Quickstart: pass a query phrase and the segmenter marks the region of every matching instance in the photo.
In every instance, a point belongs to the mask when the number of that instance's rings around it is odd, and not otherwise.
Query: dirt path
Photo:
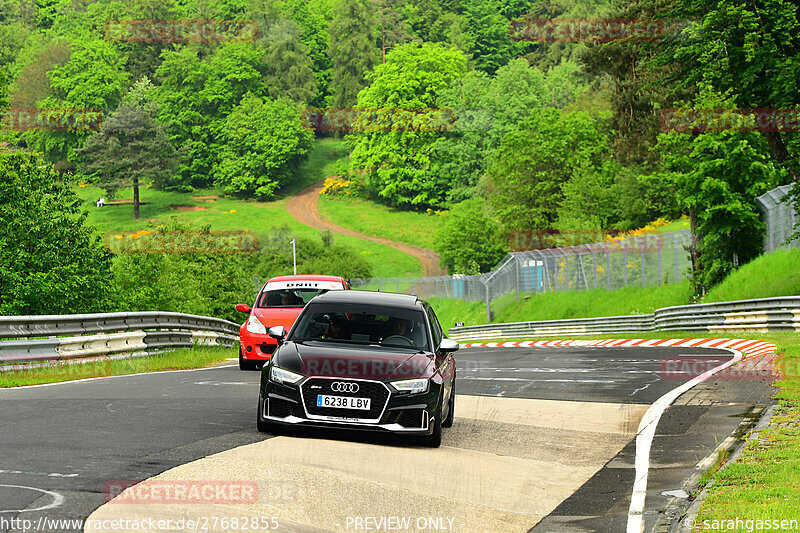
[[[322,217],[318,210],[317,201],[324,182],[319,182],[304,189],[289,199],[287,208],[289,212],[295,219],[304,224],[322,230],[328,230],[337,233],[364,239],[381,244],[389,246],[414,257],[421,263],[425,276],[432,276],[443,275],[444,271],[439,268],[439,255],[432,250],[403,243],[396,242],[383,238],[366,235],[357,232],[337,225]]]

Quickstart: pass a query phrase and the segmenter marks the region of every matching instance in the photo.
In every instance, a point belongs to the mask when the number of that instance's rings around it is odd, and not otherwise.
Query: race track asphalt
[[[237,510],[247,515],[269,514],[280,517],[286,529],[352,531],[355,517],[450,517],[449,530],[466,531],[624,531],[633,478],[634,439],[638,422],[649,404],[693,375],[666,372],[665,363],[685,359],[713,366],[732,357],[726,351],[674,348],[485,348],[463,349],[456,354],[458,367],[456,420],[453,428],[444,430],[443,448],[432,451],[394,437],[302,431],[275,438],[255,431],[259,372],[240,372],[237,366],[123,377],[0,391],[0,531],[21,531],[20,527],[3,527],[3,519],[54,520],[125,512],[174,516],[175,510],[139,505],[132,510],[105,505],[108,483],[149,479],[267,479],[294,492],[282,501],[261,500]],[[754,406],[768,405],[774,392],[770,376],[723,376],[694,388],[665,412],[654,441],[645,522],[650,528],[670,498],[661,493],[678,488],[691,469],[733,431]]]

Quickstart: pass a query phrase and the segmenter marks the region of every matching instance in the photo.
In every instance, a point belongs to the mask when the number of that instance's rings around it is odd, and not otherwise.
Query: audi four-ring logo
[[[335,392],[340,392],[355,393],[359,391],[359,386],[357,383],[339,382],[333,382],[331,385],[331,390]]]

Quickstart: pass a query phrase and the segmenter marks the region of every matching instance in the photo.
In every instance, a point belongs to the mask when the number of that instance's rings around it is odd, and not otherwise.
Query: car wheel
[[[455,385],[455,380],[452,386],[450,397],[448,403],[448,413],[447,417],[443,420],[441,424],[443,428],[447,428],[452,427],[454,419],[455,393],[456,392]]]
[[[423,437],[422,442],[424,446],[436,448],[440,447],[442,438],[442,422],[441,418],[442,410],[442,403],[440,399],[436,414],[434,414],[433,431],[430,435]]]
[[[244,371],[251,370],[258,370],[258,361],[249,361],[244,359],[241,346],[240,348],[239,359],[239,366],[240,370]]]

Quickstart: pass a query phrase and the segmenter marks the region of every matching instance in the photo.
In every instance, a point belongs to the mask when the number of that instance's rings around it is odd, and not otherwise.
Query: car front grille
[[[309,415],[327,417],[340,417],[375,420],[380,418],[389,396],[389,390],[380,382],[361,380],[311,378],[302,385],[302,393],[304,405]],[[367,398],[371,399],[369,410],[334,408],[328,407],[318,407],[316,403],[318,394]],[[355,393],[345,393],[331,390],[332,383],[357,383],[360,389]]]

